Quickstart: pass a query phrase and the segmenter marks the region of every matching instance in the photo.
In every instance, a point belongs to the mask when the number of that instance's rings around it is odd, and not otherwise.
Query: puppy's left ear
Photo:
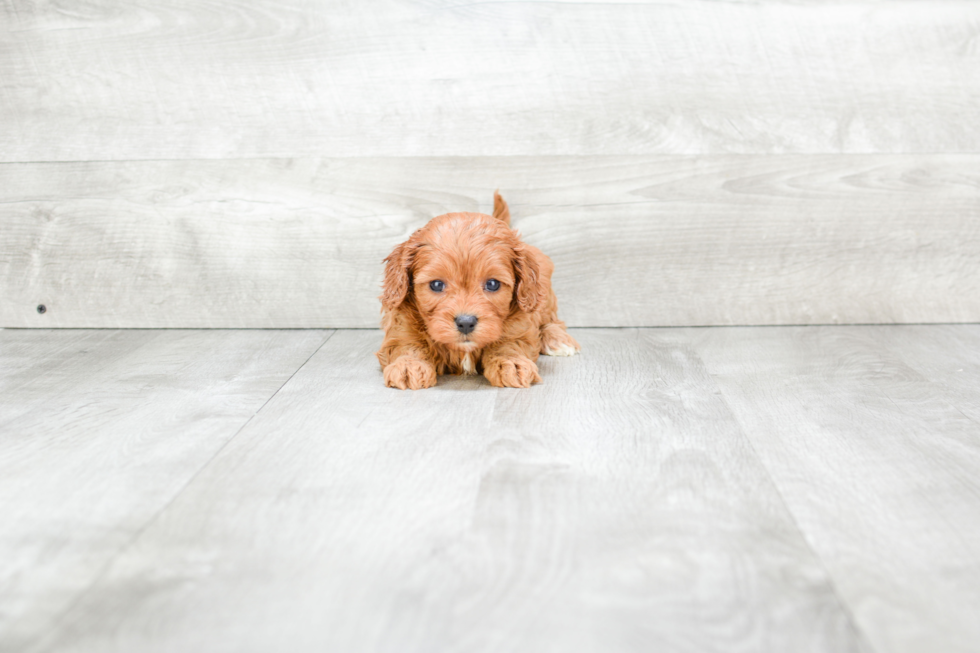
[[[521,243],[515,246],[513,264],[516,279],[515,288],[515,299],[520,310],[531,313],[543,302],[541,279],[540,281],[541,270],[540,265],[535,256]]]
[[[384,311],[389,313],[395,310],[405,301],[411,285],[411,268],[414,249],[408,241],[395,247],[389,256],[384,259],[385,269],[383,284],[383,292],[380,298]]]

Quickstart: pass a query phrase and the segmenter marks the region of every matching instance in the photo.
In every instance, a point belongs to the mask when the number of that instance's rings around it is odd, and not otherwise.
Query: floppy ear
[[[539,264],[535,257],[529,252],[523,244],[519,244],[514,247],[514,254],[513,265],[516,279],[515,288],[515,299],[520,310],[530,313],[534,311],[542,301],[540,277],[541,272]]]
[[[413,248],[406,242],[395,247],[391,254],[383,260],[386,264],[383,283],[383,291],[380,297],[384,311],[391,312],[398,308],[404,301],[411,285],[411,269]]]

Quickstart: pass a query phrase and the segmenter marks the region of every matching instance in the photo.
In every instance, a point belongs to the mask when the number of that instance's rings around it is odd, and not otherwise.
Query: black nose
[[[460,315],[455,318],[455,323],[459,332],[463,334],[469,334],[474,330],[478,321],[477,317],[473,315]]]

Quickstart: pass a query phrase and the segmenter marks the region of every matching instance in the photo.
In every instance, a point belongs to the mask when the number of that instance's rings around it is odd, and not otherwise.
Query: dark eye
[[[430,289],[434,292],[442,292],[445,288],[445,283],[440,280],[434,280],[429,283]]]
[[[494,292],[500,289],[500,282],[495,279],[489,279],[484,286],[485,290],[490,292]]]

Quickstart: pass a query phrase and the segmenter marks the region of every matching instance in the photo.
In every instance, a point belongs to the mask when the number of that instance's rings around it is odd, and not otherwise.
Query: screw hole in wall
[[[39,314],[43,314],[46,313],[47,309],[45,305],[43,304],[39,304],[36,309]]]

